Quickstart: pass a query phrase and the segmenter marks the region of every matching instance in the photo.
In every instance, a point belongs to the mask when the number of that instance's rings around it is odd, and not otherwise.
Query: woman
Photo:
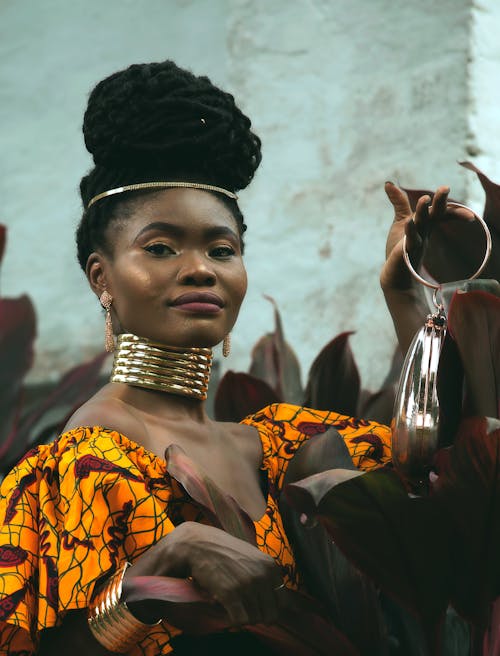
[[[92,289],[106,310],[107,346],[119,335],[111,381],[75,413],[56,442],[29,452],[5,480],[2,489],[0,548],[0,653],[68,653],[103,654],[112,651],[134,654],[182,653],[182,635],[152,607],[123,603],[134,577],[144,575],[191,577],[212,601],[223,606],[232,627],[274,622],[279,612],[281,587],[297,588],[298,580],[292,551],[276,505],[288,463],[311,432],[304,426],[338,427],[357,467],[368,470],[386,463],[390,456],[390,429],[336,414],[276,404],[236,425],[211,421],[205,413],[204,401],[213,345],[228,340],[248,284],[242,259],[245,225],[234,193],[248,185],[261,159],[259,140],[230,95],[168,61],[160,64],[134,65],[100,82],[91,94],[84,122],[85,141],[96,165],[80,182],[84,212],[77,234],[79,260]],[[206,523],[166,469],[165,452],[171,444],[176,444],[255,521],[258,549]],[[410,280],[401,258],[401,227],[409,217],[405,215],[393,228],[382,282],[392,306],[415,306],[415,299],[408,295]],[[242,630],[236,636],[224,634],[219,644],[254,645],[253,639]],[[104,599],[110,605],[105,629],[100,625],[98,603]],[[447,200],[444,188],[436,197],[441,204]],[[181,368],[180,379],[172,376],[172,367]],[[121,598],[112,598],[123,583]]]

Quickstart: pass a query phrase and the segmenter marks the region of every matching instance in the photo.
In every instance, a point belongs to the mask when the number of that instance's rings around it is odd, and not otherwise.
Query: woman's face
[[[98,295],[106,288],[113,298],[112,311],[115,332],[129,332],[167,345],[185,347],[211,347],[223,340],[235,323],[247,286],[247,279],[241,253],[241,243],[236,221],[231,212],[215,195],[202,190],[178,188],[162,191],[139,201],[127,218],[112,222],[107,234],[111,256],[96,252],[89,257],[87,273],[91,286]]]

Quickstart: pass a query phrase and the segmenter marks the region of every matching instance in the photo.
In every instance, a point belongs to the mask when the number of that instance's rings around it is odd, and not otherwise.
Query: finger
[[[447,209],[447,205],[448,197],[450,190],[448,186],[440,186],[436,191],[433,198],[432,207],[430,211],[430,215],[433,219],[437,219],[442,218],[445,214]]]
[[[429,208],[431,204],[432,200],[429,195],[422,195],[418,200],[416,206],[414,219],[414,223],[417,227],[421,234],[425,233],[429,220]]]
[[[412,216],[411,206],[406,192],[395,185],[391,182],[386,182],[384,186],[386,194],[394,208],[395,214],[395,221],[400,221],[408,218]]]
[[[407,250],[411,257],[412,264],[418,262],[422,254],[423,242],[421,235],[420,235],[416,225],[413,221],[409,221],[405,226],[406,244]]]
[[[238,597],[224,602],[224,607],[229,617],[231,626],[239,627],[253,623],[251,615],[249,614],[246,606],[242,598]]]

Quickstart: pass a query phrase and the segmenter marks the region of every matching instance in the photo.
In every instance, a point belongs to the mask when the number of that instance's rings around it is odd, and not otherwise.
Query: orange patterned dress
[[[122,562],[134,560],[183,521],[196,519],[196,509],[180,486],[168,474],[165,461],[115,431],[96,426],[78,428],[65,433],[52,443],[28,452],[2,483],[0,491],[0,655],[35,654],[40,631],[58,625],[66,612],[87,607],[96,582],[112,573]],[[288,586],[297,587],[297,574],[292,551],[284,531],[278,508],[278,501],[288,463],[301,444],[311,436],[335,427],[343,436],[356,466],[366,471],[384,464],[390,458],[390,432],[387,427],[371,422],[353,419],[333,412],[312,410],[286,404],[274,404],[247,418],[242,422],[257,429],[263,448],[262,470],[267,472],[268,484],[267,510],[255,525],[259,549],[273,555]],[[163,622],[129,653],[134,656],[172,653],[171,638],[181,632]]]

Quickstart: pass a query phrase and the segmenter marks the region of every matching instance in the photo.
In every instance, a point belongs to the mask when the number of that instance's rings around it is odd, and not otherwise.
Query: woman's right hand
[[[260,623],[273,623],[277,620],[278,610],[276,590],[283,582],[279,569],[271,556],[262,552],[254,546],[217,528],[193,522],[185,522],[145,552],[126,572],[124,582],[125,599],[128,582],[135,576],[160,576],[191,577],[216,602],[220,603],[227,613],[232,627]],[[147,623],[159,618],[147,617],[140,608],[132,606],[133,613]]]

